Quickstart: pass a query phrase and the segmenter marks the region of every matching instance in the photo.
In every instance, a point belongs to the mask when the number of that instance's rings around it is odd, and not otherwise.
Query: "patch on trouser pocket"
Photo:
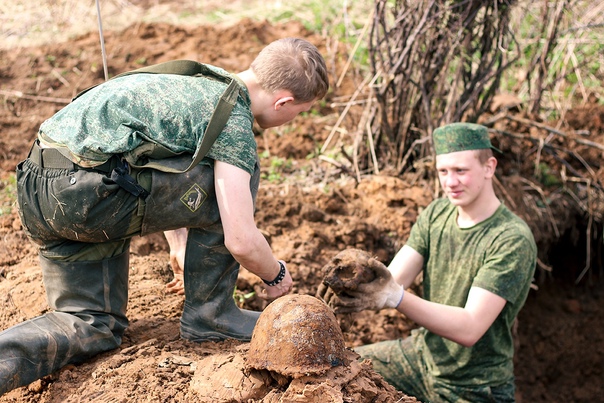
[[[212,166],[202,163],[184,173],[168,173],[152,169],[150,194],[145,200],[145,209],[142,222],[141,235],[187,227],[205,227],[220,220],[214,185],[214,171]]]
[[[208,197],[208,195],[198,184],[194,184],[189,189],[180,199],[190,210],[194,213],[201,207]]]

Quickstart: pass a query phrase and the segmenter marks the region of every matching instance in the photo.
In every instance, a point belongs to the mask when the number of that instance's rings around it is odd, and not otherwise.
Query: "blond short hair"
[[[494,157],[494,154],[492,149],[480,149],[478,150],[474,150],[475,154],[477,158],[481,164],[485,164],[488,160],[489,158]]]
[[[329,89],[329,82],[325,60],[315,46],[306,40],[297,38],[284,38],[275,41],[266,46],[258,55],[252,63],[250,67],[257,78],[260,86],[266,91],[273,93],[279,90],[287,90],[292,93],[295,103],[304,103],[323,98]]]

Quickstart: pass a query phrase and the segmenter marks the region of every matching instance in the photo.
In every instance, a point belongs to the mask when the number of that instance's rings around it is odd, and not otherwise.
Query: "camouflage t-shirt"
[[[93,166],[104,162],[113,155],[131,151],[146,141],[156,142],[176,153],[194,153],[219,99],[226,87],[225,83],[204,77],[195,77],[171,74],[144,74],[140,73],[112,79],[88,91],[44,122],[40,128],[40,139],[57,147],[68,147],[75,163],[85,166]],[[255,166],[257,150],[252,129],[253,121],[249,93],[241,82],[241,90],[237,102],[225,127],[209,151],[206,158],[223,161],[238,167],[252,174]],[[228,74],[224,70],[211,66],[207,66],[224,74]]]
[[[502,205],[486,220],[470,228],[459,228],[456,222],[458,209],[445,198],[433,201],[420,215],[412,230],[407,244],[424,257],[423,297],[431,302],[460,307],[464,307],[471,287],[479,287],[499,295],[507,301],[504,308],[493,324],[476,344],[469,348],[422,329],[428,366],[434,376],[454,385],[499,385],[513,378],[513,357],[514,349],[511,330],[513,322],[527,297],[535,270],[537,249],[532,233],[526,223]]]

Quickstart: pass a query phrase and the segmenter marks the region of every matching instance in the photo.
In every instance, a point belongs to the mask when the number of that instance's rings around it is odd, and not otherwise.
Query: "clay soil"
[[[264,391],[251,393],[250,379],[240,376],[249,343],[231,342],[197,344],[179,339],[179,321],[184,297],[165,292],[165,284],[172,278],[165,239],[160,233],[132,240],[128,315],[131,323],[120,348],[100,355],[83,364],[69,367],[0,397],[0,402],[162,402],[217,401],[378,402],[414,401],[413,397],[398,394],[366,363],[320,377],[265,382]],[[434,183],[407,176],[362,176],[358,182],[342,166],[327,159],[305,158],[322,146],[343,109],[336,103],[355,92],[355,77],[350,77],[310,114],[281,129],[258,131],[257,140],[260,152],[271,157],[263,159],[263,178],[257,205],[257,222],[279,258],[287,261],[295,283],[293,293],[314,295],[322,278],[321,268],[339,251],[350,247],[366,250],[387,264],[404,242],[419,211],[433,199]],[[539,277],[519,318],[516,355],[517,397],[518,402],[603,402],[604,323],[602,319],[602,284],[595,275],[575,286],[573,282],[583,267],[578,256],[585,252],[566,245],[580,245],[581,229],[576,216],[567,210],[555,212],[566,246],[552,238],[549,217],[529,220],[541,250],[539,257],[556,271]],[[97,31],[58,42],[0,51],[0,173],[5,197],[10,194],[10,178],[17,163],[25,158],[40,123],[64,106],[77,91],[104,80]],[[287,36],[304,36],[327,54],[334,81],[339,77],[348,54],[319,35],[307,31],[297,22],[280,25],[244,19],[236,24],[222,27],[207,25],[177,26],[162,22],[139,23],[105,33],[111,75],[148,64],[183,58],[195,59],[237,72],[246,68],[257,51],[272,40]],[[4,214],[0,215],[0,331],[48,311],[35,247],[26,238],[13,203],[3,200]],[[337,316],[347,348],[407,335],[415,325],[397,313],[389,310]],[[604,145],[604,111],[599,106],[582,105],[567,116],[566,126],[576,130],[590,130],[592,140]],[[259,288],[259,279],[242,269],[235,296],[248,309],[263,310],[268,303],[250,294]],[[523,210],[518,175],[504,160],[500,180],[507,189],[502,199],[514,201],[520,215],[531,215]],[[522,143],[501,142],[500,147],[522,156]],[[585,159],[601,174],[602,153]],[[291,162],[276,169],[274,162],[278,157]],[[530,131],[527,127],[515,126],[517,132]]]

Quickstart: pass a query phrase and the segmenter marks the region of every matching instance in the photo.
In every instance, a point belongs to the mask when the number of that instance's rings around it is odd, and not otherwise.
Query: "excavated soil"
[[[165,285],[171,278],[167,245],[161,233],[133,240],[128,313],[131,324],[119,349],[98,356],[81,365],[67,367],[28,386],[11,391],[0,398],[0,402],[185,402],[192,401],[377,402],[416,401],[395,391],[365,363],[354,363],[324,374],[293,379],[257,375],[253,380],[243,369],[249,344],[233,341],[196,344],[179,339],[179,320],[184,297],[165,292]],[[314,296],[322,277],[321,268],[344,248],[362,248],[387,263],[404,242],[419,211],[433,199],[434,185],[413,177],[365,176],[357,183],[341,166],[326,159],[306,159],[324,143],[343,108],[332,103],[350,96],[356,88],[354,76],[343,81],[313,113],[279,129],[257,132],[259,152],[292,162],[276,173],[270,157],[263,159],[264,177],[258,199],[257,221],[279,258],[287,261],[295,283],[293,293]],[[503,198],[530,222],[540,247],[540,259],[555,270],[539,277],[520,316],[517,339],[516,370],[519,402],[591,402],[603,400],[604,324],[602,320],[602,287],[595,269],[578,286],[572,283],[584,266],[581,236],[586,231],[577,214],[567,207],[551,212],[563,242],[552,236],[552,217],[537,217],[525,209],[518,161],[501,161]],[[80,90],[103,80],[98,34],[93,31],[60,42],[0,51],[0,175],[2,194],[11,196],[10,179],[16,164],[24,158],[41,122],[57,111]],[[270,41],[285,36],[303,36],[318,46],[326,55],[335,82],[348,56],[344,47],[326,46],[326,40],[291,21],[281,26],[245,19],[234,25],[185,27],[161,23],[138,23],[105,33],[110,75],[139,67],[142,60],[149,64],[180,58],[195,59],[237,72],[246,68],[257,51]],[[0,219],[0,330],[48,311],[35,248],[27,239],[13,204],[4,199]],[[347,348],[407,335],[414,325],[392,310],[337,315]],[[566,124],[576,130],[590,130],[590,140],[603,145],[604,109],[596,103],[579,107],[567,114]],[[263,310],[268,303],[249,294],[259,288],[259,280],[242,269],[237,287],[237,298],[246,309]],[[602,152],[590,147],[584,158],[602,176]],[[523,155],[523,144],[512,139],[502,139],[499,146],[510,154]],[[518,124],[509,130],[528,133],[530,129]],[[260,393],[256,388],[260,383],[273,385]]]

